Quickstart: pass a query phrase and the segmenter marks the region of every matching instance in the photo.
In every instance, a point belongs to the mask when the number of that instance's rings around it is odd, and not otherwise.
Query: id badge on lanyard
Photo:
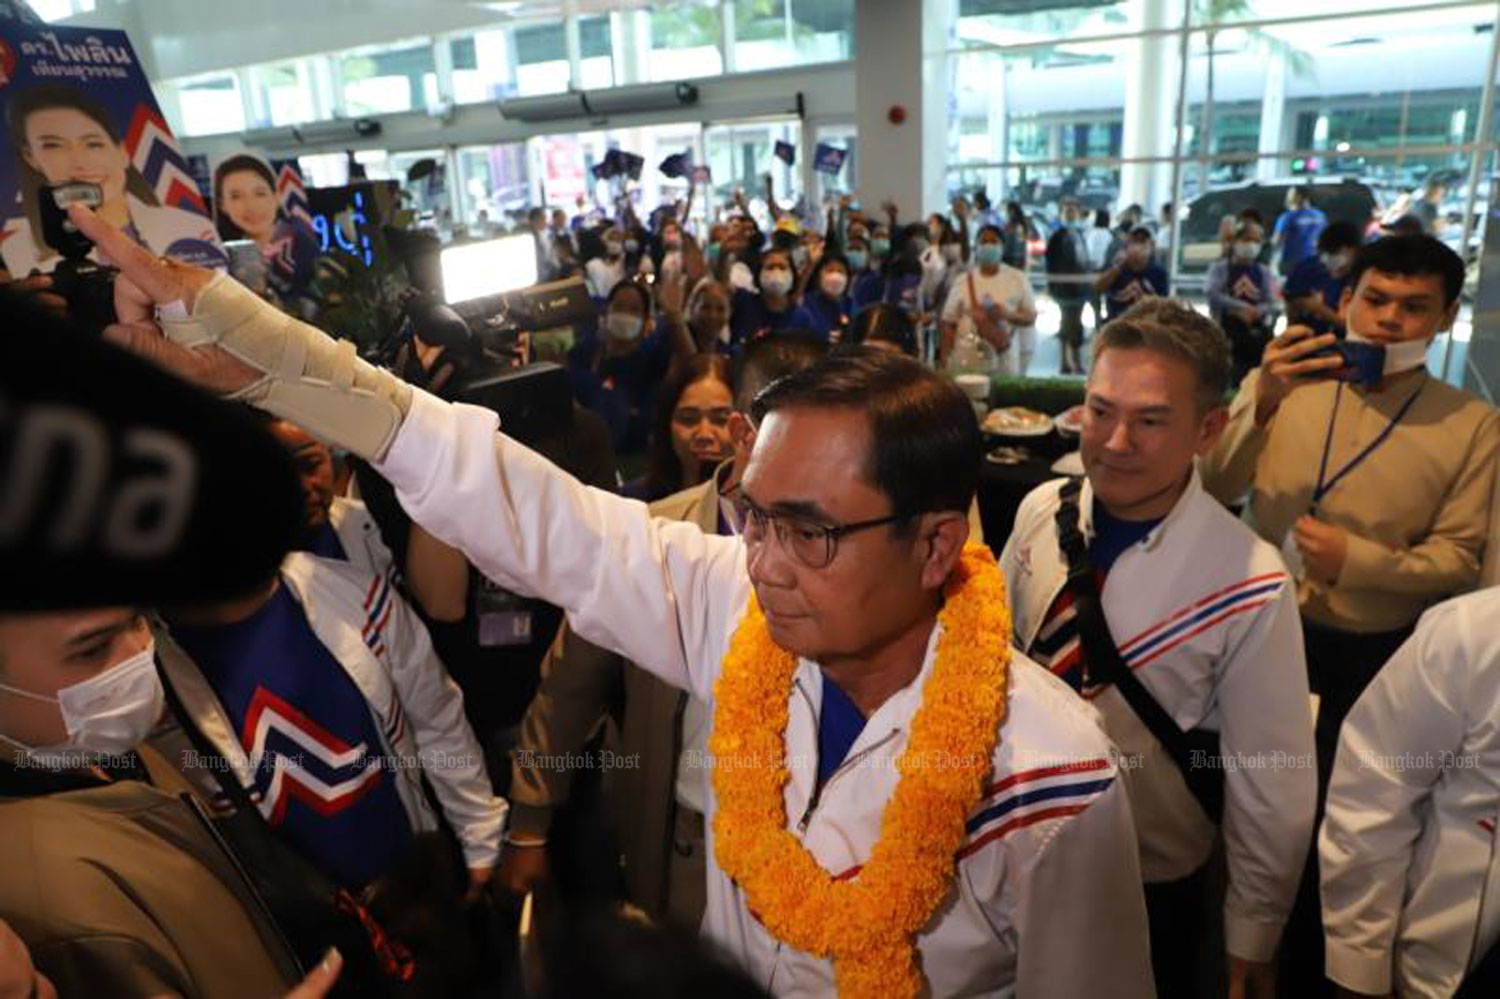
[[[1385,427],[1370,444],[1361,450],[1329,479],[1328,465],[1338,408],[1344,386],[1341,382],[1336,389],[1335,400],[1328,427],[1309,514],[1317,518],[1319,505],[1324,497],[1347,475],[1386,442],[1395,428],[1408,412],[1425,385],[1425,380],[1405,401]],[[1303,559],[1296,541],[1294,523],[1287,531],[1281,546],[1281,552],[1291,575],[1300,581],[1305,573]]]

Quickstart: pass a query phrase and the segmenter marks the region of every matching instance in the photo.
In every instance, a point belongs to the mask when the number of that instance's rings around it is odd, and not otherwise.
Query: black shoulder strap
[[[1072,478],[1063,485],[1055,519],[1059,547],[1068,565],[1067,588],[1071,591],[1087,671],[1094,680],[1113,684],[1127,703],[1176,764],[1205,814],[1216,823],[1221,820],[1223,805],[1223,770],[1205,757],[1218,755],[1217,739],[1209,733],[1185,733],[1144,686],[1121,656],[1104,615],[1093,569],[1088,562],[1087,547],[1079,526],[1081,479]]]

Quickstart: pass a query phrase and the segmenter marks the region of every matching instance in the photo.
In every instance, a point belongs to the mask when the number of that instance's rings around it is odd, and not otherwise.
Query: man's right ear
[[[755,426],[745,414],[735,411],[729,417],[728,429],[731,443],[737,452],[747,454],[753,449],[757,432]]]

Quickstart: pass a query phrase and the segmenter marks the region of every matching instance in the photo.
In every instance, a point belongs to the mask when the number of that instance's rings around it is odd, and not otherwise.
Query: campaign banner
[[[847,149],[830,145],[825,143],[819,143],[816,148],[814,162],[814,171],[830,174],[837,174],[841,169],[847,156]]]
[[[44,237],[40,200],[50,185],[84,182],[98,186],[102,200],[95,211],[125,230],[154,253],[209,267],[224,267],[227,259],[190,167],[172,136],[126,34],[122,31],[31,24],[0,19],[0,95],[10,127],[0,159],[0,257],[12,276],[53,270],[62,258]]]
[[[217,232],[224,241],[246,240],[254,243],[262,259],[261,267],[245,266],[247,261],[235,260],[232,265],[235,276],[248,286],[268,292],[281,304],[308,294],[319,250],[305,189],[296,160],[269,161],[250,151],[241,151],[219,160],[212,173],[212,205]],[[237,273],[243,266],[247,273]]]

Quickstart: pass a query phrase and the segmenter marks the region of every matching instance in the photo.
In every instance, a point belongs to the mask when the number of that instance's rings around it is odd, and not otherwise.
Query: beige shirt
[[[1222,502],[1235,502],[1250,488],[1250,524],[1269,543],[1283,545],[1297,519],[1311,509],[1325,443],[1337,404],[1325,477],[1331,479],[1379,436],[1415,391],[1414,403],[1382,444],[1328,491],[1319,504],[1318,517],[1348,532],[1348,554],[1335,584],[1301,578],[1298,598],[1305,619],[1353,632],[1389,631],[1409,625],[1432,603],[1473,586],[1478,579],[1500,439],[1500,411],[1420,370],[1395,376],[1376,389],[1322,382],[1295,388],[1265,427],[1256,427],[1253,419],[1258,370],[1248,376],[1233,403],[1225,434],[1200,465],[1205,487]]]

